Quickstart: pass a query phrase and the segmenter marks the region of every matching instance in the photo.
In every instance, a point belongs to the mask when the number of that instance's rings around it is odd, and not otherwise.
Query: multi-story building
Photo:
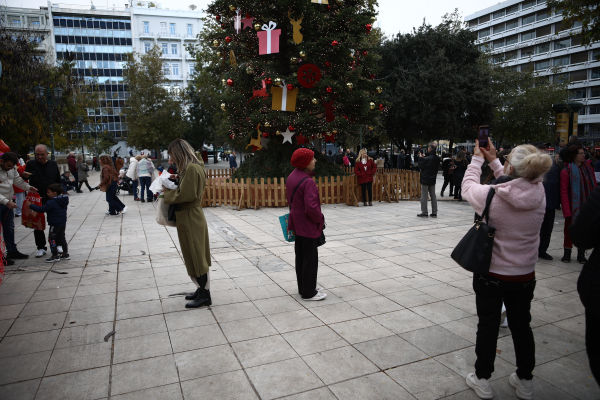
[[[15,33],[15,35],[24,35],[29,37],[31,41],[36,43],[35,49],[41,59],[50,63],[54,62],[55,51],[52,45],[51,24],[50,14],[47,7],[41,7],[38,9],[33,9],[13,7],[0,6],[0,26]]]
[[[492,62],[505,64],[509,68],[517,70],[533,69],[541,76],[545,76],[553,80],[570,80],[571,100],[581,102],[583,106],[579,113],[578,136],[583,140],[600,142],[600,60],[600,42],[594,43],[586,47],[581,46],[582,41],[580,24],[568,29],[563,25],[561,14],[548,8],[545,0],[507,0],[465,17],[470,29],[477,32],[481,50],[491,50]],[[560,73],[555,73],[554,67],[561,67]]]

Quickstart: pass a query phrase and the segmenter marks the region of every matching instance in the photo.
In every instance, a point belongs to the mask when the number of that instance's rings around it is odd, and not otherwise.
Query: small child
[[[62,189],[61,193],[63,193],[67,195],[68,190],[74,190],[75,188],[70,178],[72,176],[68,170],[61,175],[61,183]]]
[[[49,228],[49,233],[48,240],[51,248],[52,256],[45,261],[48,262],[57,262],[61,260],[69,260],[68,247],[65,237],[65,233],[67,218],[67,211],[69,200],[68,195],[62,195],[63,191],[61,185],[54,183],[47,186],[47,193],[49,200],[42,206],[37,206],[28,201],[25,204],[29,206],[31,210],[38,212],[47,213],[47,217]],[[59,255],[61,248],[62,246],[62,254]]]

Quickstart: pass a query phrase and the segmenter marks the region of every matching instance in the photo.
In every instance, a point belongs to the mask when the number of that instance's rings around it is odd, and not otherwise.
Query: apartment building
[[[32,42],[35,42],[35,50],[44,61],[52,63],[54,60],[55,51],[52,45],[51,30],[52,26],[49,12],[47,7],[42,7],[35,9],[0,6],[0,26],[12,32],[16,35],[23,35],[29,37]]]
[[[600,146],[600,60],[600,42],[585,47],[581,46],[581,28],[579,24],[569,29],[563,26],[561,13],[549,9],[545,0],[508,0],[464,17],[470,28],[477,33],[480,48],[491,52],[492,62],[505,64],[507,68],[518,70],[533,69],[541,76],[546,77],[550,80],[571,80],[569,87],[572,101],[582,102],[583,106],[579,113],[578,136],[591,145],[593,141]],[[561,67],[560,73],[553,73],[552,67]]]

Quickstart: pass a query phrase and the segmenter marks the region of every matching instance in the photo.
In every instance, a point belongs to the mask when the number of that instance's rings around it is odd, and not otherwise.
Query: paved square
[[[107,206],[102,192],[72,195],[67,230],[71,259],[53,265],[32,257],[10,268],[0,290],[0,399],[121,399],[382,399],[476,399],[463,377],[473,370],[477,318],[470,275],[455,264],[448,255],[472,223],[473,212],[468,204],[440,199],[439,218],[418,219],[419,202],[375,203],[373,207],[322,206],[327,222],[327,244],[319,249],[319,282],[329,296],[322,302],[302,302],[296,290],[293,245],[283,241],[278,218],[286,209],[236,210],[230,207],[204,209],[209,226],[213,264],[211,268],[212,307],[186,311],[182,293],[194,291],[180,256],[176,229],[156,225],[154,204],[134,202],[132,196],[121,197],[129,208],[125,216],[104,216]],[[600,391],[589,370],[585,348],[583,308],[575,291],[580,263],[561,264],[562,218],[558,216],[550,250],[554,262],[539,261],[536,270],[538,280],[532,310],[536,348],[535,391],[537,399],[600,399]],[[492,385],[496,399],[516,399],[507,378],[515,368],[515,356],[509,329],[501,329]],[[31,229],[17,227],[18,250],[31,255],[36,250]],[[98,180],[98,173],[91,172],[92,183]]]

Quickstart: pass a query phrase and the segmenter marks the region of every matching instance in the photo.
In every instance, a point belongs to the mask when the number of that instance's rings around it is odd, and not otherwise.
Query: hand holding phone
[[[479,146],[481,148],[487,148],[488,146],[489,132],[489,126],[487,125],[483,125],[479,127],[479,132],[478,136]]]

